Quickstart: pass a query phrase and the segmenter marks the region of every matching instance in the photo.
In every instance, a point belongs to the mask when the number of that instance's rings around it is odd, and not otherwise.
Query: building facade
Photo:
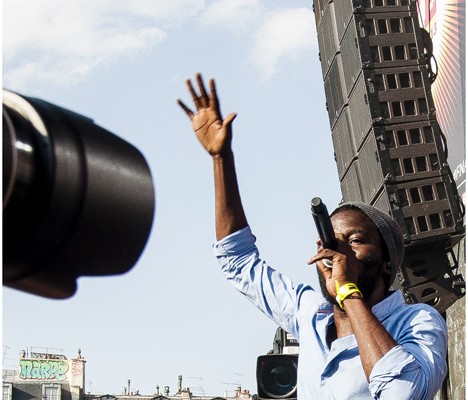
[[[15,370],[3,370],[3,400],[29,400],[33,399],[50,400],[81,400],[83,397],[85,377],[85,362],[79,350],[76,358],[68,359],[63,354],[56,354],[33,352],[29,354],[23,351],[19,360],[19,367]]]
[[[12,370],[3,370],[3,395],[2,400],[183,400],[249,400],[255,397],[250,395],[248,390],[243,390],[239,387],[233,396],[198,396],[193,394],[190,389],[182,387],[182,375],[178,377],[177,391],[172,395],[167,385],[161,391],[157,386],[154,394],[144,395],[130,389],[130,380],[127,389],[121,394],[101,394],[85,393],[85,361],[79,349],[77,357],[70,359],[61,354],[56,354],[33,352],[28,354],[24,351],[20,356],[18,369]]]

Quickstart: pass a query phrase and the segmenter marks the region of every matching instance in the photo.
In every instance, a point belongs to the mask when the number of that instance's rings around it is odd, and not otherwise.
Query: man
[[[390,399],[394,400],[415,399],[433,399],[446,374],[447,333],[445,323],[437,311],[425,304],[405,305],[400,291],[389,293],[389,287],[403,258],[403,236],[397,223],[386,214],[364,203],[345,203],[332,212],[331,221],[339,243],[337,250],[323,249],[318,240],[318,253],[307,262],[317,265],[322,294],[307,285],[294,286],[287,277],[269,267],[260,257],[243,209],[239,193],[231,144],[232,138],[231,125],[237,114],[231,113],[223,121],[213,79],[209,83],[209,94],[206,90],[201,75],[196,74],[199,94],[188,79],[187,86],[196,107],[195,113],[180,100],[177,101],[192,121],[193,128],[200,142],[212,158],[215,178],[216,230],[217,241],[213,248],[228,281],[263,312],[298,340],[300,347],[298,374],[298,399],[332,399]],[[325,258],[333,263],[331,268],[324,265]]]

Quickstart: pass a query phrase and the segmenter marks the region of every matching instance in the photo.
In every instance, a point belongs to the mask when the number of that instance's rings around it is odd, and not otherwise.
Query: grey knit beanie
[[[392,272],[390,282],[391,285],[403,260],[404,254],[404,240],[402,231],[398,223],[389,215],[379,209],[362,202],[347,202],[341,204],[333,211],[331,215],[335,214],[342,208],[347,206],[359,209],[367,215],[374,223],[380,232],[383,239],[386,244],[390,261]]]

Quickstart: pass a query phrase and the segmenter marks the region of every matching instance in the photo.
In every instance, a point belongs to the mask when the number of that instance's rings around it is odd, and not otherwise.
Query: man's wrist
[[[353,293],[345,298],[342,302],[343,306],[343,309],[346,309],[346,303],[348,303],[347,300],[363,300],[363,295],[359,293]]]
[[[343,301],[349,298],[354,299],[359,298],[363,298],[362,294],[355,283],[348,283],[341,285],[336,281],[336,299],[339,305],[344,310],[344,306]]]
[[[233,149],[229,147],[229,148],[221,150],[219,153],[211,154],[213,160],[221,160],[230,158],[232,159],[234,155],[232,150]]]

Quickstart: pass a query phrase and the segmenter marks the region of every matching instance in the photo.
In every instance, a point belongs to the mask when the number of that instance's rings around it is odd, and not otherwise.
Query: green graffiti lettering
[[[41,362],[40,365],[40,375],[42,379],[46,380],[50,378],[50,374],[49,371],[51,368],[50,364],[45,362]]]
[[[66,373],[67,373],[69,368],[69,364],[66,362],[60,362],[59,364],[57,373],[56,378],[61,381],[66,379]]]
[[[67,361],[45,360],[20,360],[20,379],[49,380],[57,380],[62,381],[66,380],[66,375],[69,369],[69,365]]]
[[[54,379],[59,368],[58,363],[55,361],[49,361],[50,371],[49,369],[50,378],[48,379]]]
[[[33,361],[33,366],[31,372],[31,379],[41,379],[40,372],[40,362],[38,361]]]
[[[27,360],[20,360],[20,373],[19,377],[22,379],[29,379],[31,378],[32,362],[33,361]]]

